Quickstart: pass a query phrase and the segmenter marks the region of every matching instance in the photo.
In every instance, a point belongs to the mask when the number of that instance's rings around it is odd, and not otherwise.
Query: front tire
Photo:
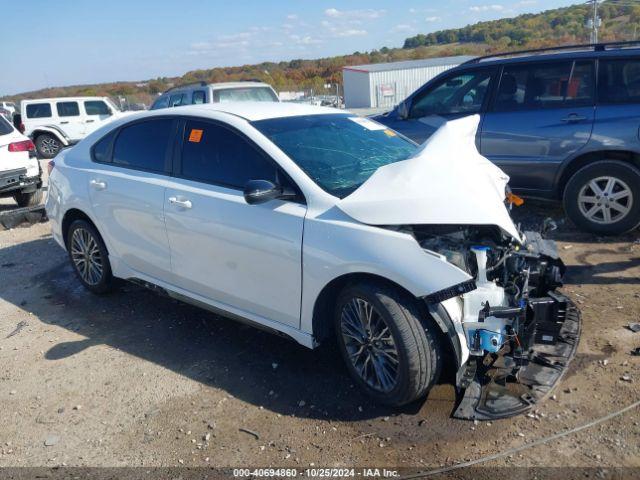
[[[13,198],[19,207],[26,207],[37,206],[42,202],[43,194],[41,189],[37,189],[36,191],[27,193],[21,192],[14,194]]]
[[[70,260],[76,274],[84,286],[93,293],[102,294],[109,292],[113,289],[114,281],[106,247],[100,235],[90,223],[84,220],[76,220],[71,224],[67,236],[67,249]]]
[[[631,164],[615,160],[603,160],[588,165],[579,170],[571,177],[566,186],[563,199],[565,211],[572,222],[582,229],[596,234],[609,235],[621,234],[629,231],[640,225],[640,170]]]
[[[62,144],[58,138],[50,134],[44,133],[39,135],[36,139],[35,144],[37,152],[39,158],[50,159],[56,156],[62,148]]]
[[[334,318],[338,346],[351,376],[366,393],[380,403],[396,407],[404,405],[424,396],[438,378],[441,368],[441,350],[438,337],[434,334],[432,326],[415,298],[398,288],[376,282],[363,282],[347,286],[338,297]]]

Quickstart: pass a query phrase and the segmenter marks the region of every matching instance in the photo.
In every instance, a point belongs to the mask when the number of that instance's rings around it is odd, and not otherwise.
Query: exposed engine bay
[[[469,274],[473,280],[424,298],[428,304],[443,303],[452,318],[462,326],[462,334],[469,354],[468,359],[460,368],[457,378],[457,385],[464,393],[454,416],[459,418],[487,420],[515,415],[527,410],[548,393],[561,377],[576,350],[580,331],[579,312],[568,298],[556,291],[561,285],[565,268],[557,253],[554,242],[545,239],[538,232],[523,232],[524,244],[509,237],[496,226],[423,225],[409,227],[413,235],[426,252],[437,255]]]

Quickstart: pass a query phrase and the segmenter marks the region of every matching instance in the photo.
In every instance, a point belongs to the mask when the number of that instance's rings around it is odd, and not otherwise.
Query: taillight
[[[54,160],[50,160],[47,164],[48,175],[50,175],[52,171],[55,166],[55,162]]]
[[[18,142],[10,143],[8,146],[8,152],[30,152],[35,151],[35,147],[34,143],[30,140],[26,140]]]

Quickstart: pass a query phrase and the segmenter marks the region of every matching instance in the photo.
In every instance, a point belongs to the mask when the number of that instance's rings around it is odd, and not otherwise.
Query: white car
[[[62,97],[56,98],[25,100],[21,101],[21,131],[34,141],[39,157],[47,159],[52,158],[63,148],[74,144],[95,130],[117,118],[128,115],[119,110],[113,102],[107,97]]]
[[[555,291],[564,268],[551,243],[535,233],[521,234],[512,221],[505,201],[507,177],[479,154],[475,147],[476,116],[448,123],[422,147],[375,122],[335,109],[280,103],[239,103],[194,106],[143,113],[114,122],[56,157],[46,206],[55,240],[66,249],[80,281],[93,293],[111,291],[116,277],[165,291],[168,295],[283,334],[310,348],[335,338],[352,378],[375,400],[397,406],[422,398],[434,383],[446,361],[458,372],[456,384],[467,392],[455,415],[466,418],[495,418],[525,411],[554,386],[575,350],[579,328],[578,313],[568,299]],[[507,390],[501,383],[518,379],[519,386]]]
[[[35,154],[35,148],[33,142],[18,131],[4,118],[0,116],[0,198],[13,197],[20,207],[37,206],[42,200],[42,193],[41,188],[42,184],[39,164]]]
[[[0,109],[3,109],[7,111],[12,116],[16,114],[17,112],[16,106],[14,102],[5,101],[1,101],[3,102],[0,102]]]

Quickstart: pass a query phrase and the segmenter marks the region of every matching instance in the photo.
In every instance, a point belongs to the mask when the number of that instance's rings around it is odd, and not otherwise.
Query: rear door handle
[[[192,208],[192,204],[190,200],[179,199],[178,197],[172,196],[173,197],[169,197],[169,200],[170,204],[177,206],[181,208],[188,209]]]
[[[587,117],[573,113],[571,114],[570,114],[566,117],[562,118],[561,121],[565,123],[573,123],[582,121],[587,120]]]
[[[61,121],[60,124],[69,124],[69,121]]]
[[[91,123],[95,121],[96,120],[90,119],[92,120],[87,120],[86,123]]]
[[[106,182],[97,180],[96,179],[92,179],[90,182],[90,184],[94,189],[99,190],[104,190],[108,187],[107,186]]]

